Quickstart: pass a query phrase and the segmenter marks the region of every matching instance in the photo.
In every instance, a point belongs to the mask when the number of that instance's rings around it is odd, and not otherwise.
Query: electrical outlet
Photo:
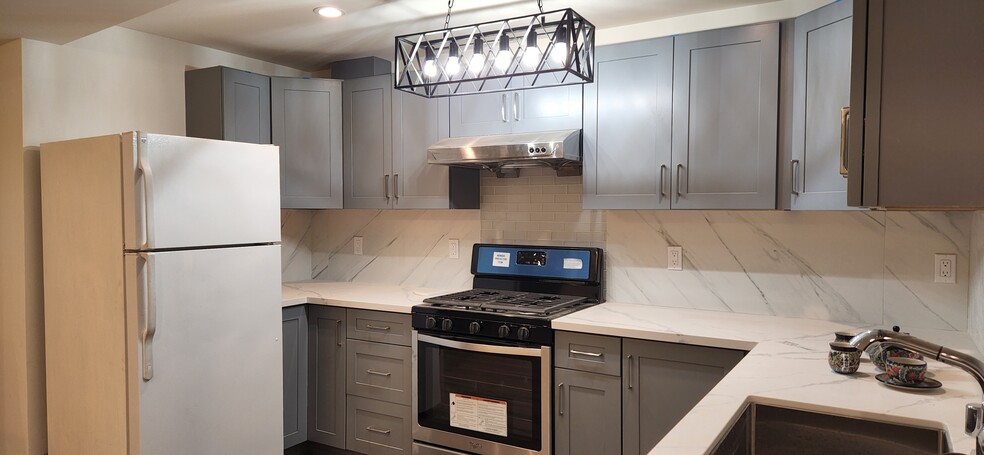
[[[668,257],[668,261],[667,270],[682,270],[682,264],[683,256],[682,247],[678,246],[669,246],[667,250]]]
[[[950,284],[955,283],[956,265],[956,254],[934,254],[934,282],[939,283],[946,283]]]
[[[451,259],[459,259],[459,239],[449,239],[448,244],[449,249],[448,252],[448,257]]]
[[[354,250],[354,254],[357,255],[363,255],[363,237],[359,236],[357,236],[353,238]]]

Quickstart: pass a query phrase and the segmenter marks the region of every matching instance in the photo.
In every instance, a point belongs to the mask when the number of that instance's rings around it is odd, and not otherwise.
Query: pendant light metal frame
[[[444,97],[474,93],[497,92],[566,85],[592,83],[594,78],[595,27],[571,8],[458,27],[442,29],[395,37],[395,60],[394,88],[429,98]],[[534,66],[528,67],[522,63],[528,42],[535,41],[540,55]],[[459,51],[459,71],[451,75],[446,66],[453,43]],[[479,71],[469,68],[479,38],[484,57],[482,67]],[[435,76],[429,77],[422,71],[428,56],[433,54],[438,71]],[[561,62],[550,55],[560,42],[566,43],[566,56]],[[496,57],[507,49],[510,54],[508,67],[503,69],[496,66]]]

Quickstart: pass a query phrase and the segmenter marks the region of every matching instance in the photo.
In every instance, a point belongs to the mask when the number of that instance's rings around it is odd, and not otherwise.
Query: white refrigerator
[[[47,412],[49,455],[117,455],[274,454],[282,452],[282,362],[280,285],[279,160],[276,146],[130,132],[122,134],[42,144],[41,162]]]

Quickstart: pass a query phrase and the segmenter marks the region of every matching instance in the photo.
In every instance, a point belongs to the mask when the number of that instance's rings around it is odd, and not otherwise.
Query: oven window
[[[541,358],[477,352],[440,346],[418,341],[418,423],[422,426],[534,450],[541,449]],[[452,394],[457,401],[454,405],[455,421],[452,421]]]

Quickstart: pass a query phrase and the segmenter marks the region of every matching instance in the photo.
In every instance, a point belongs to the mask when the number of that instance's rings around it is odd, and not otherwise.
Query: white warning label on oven
[[[493,255],[492,265],[495,267],[510,267],[510,252],[494,252]]]
[[[450,394],[450,426],[497,435],[507,437],[507,402],[451,393]]]
[[[583,269],[583,263],[582,259],[578,258],[564,258],[563,263],[563,269],[574,270],[579,270]]]

